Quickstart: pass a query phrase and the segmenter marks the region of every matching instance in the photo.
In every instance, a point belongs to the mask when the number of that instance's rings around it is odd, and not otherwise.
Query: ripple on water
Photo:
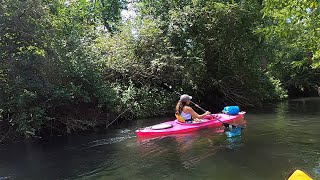
[[[0,175],[0,180],[9,180],[14,179],[12,177],[8,176],[1,177]]]
[[[317,163],[319,164],[315,165],[317,166],[313,168],[313,172],[318,176],[320,177],[320,162]]]
[[[123,129],[118,132],[121,134],[127,134],[131,132],[131,130],[129,129]]]
[[[127,135],[129,136],[116,137],[105,139],[101,139],[93,141],[83,145],[83,148],[80,149],[94,148],[93,147],[108,145],[121,142],[128,139],[135,138],[135,136],[133,136]]]

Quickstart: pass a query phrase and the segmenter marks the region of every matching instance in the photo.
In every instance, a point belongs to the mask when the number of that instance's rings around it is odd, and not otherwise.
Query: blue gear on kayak
[[[224,108],[222,112],[227,114],[230,115],[237,115],[240,111],[240,110],[239,106],[228,106],[224,107]]]

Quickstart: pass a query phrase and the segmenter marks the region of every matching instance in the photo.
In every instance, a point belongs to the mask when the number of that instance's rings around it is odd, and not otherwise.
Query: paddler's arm
[[[212,114],[208,111],[207,111],[204,113],[200,115],[191,108],[192,107],[187,106],[184,108],[186,113],[190,113],[191,114],[193,119],[199,118],[197,119],[202,119],[207,115]]]

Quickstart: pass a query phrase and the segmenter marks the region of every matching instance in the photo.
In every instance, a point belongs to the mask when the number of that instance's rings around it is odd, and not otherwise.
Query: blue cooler
[[[221,111],[229,115],[236,115],[240,112],[240,108],[237,106],[228,106],[224,107],[223,111]]]

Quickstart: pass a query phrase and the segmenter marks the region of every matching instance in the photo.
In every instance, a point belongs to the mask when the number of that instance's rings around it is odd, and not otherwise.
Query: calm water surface
[[[207,129],[195,133],[164,137],[153,139],[137,139],[134,131],[138,128],[173,119],[166,118],[147,120],[139,120],[135,125],[125,128],[106,133],[92,134],[58,138],[50,141],[34,143],[20,143],[12,145],[0,146],[0,179],[30,179],[34,180],[51,179],[187,179],[214,179],[261,180],[268,179],[272,180],[283,179],[295,168],[303,169],[316,179],[320,179],[320,98],[304,98],[270,105],[258,110],[248,110],[245,119],[247,123],[241,137],[227,138],[221,129]]]

